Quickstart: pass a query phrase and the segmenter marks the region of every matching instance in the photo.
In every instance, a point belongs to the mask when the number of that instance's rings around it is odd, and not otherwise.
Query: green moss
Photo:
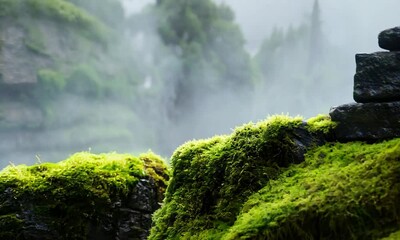
[[[211,139],[190,142],[177,149],[172,158],[172,176],[163,206],[154,216],[155,223],[149,239],[378,239],[388,235],[397,229],[400,223],[400,210],[397,206],[400,198],[400,139],[374,144],[355,142],[343,144],[339,143],[332,143],[307,151],[305,162],[291,165],[291,132],[302,126],[312,132],[320,134],[328,134],[334,125],[326,116],[320,116],[309,120],[306,127],[300,118],[292,119],[280,116],[257,124],[248,124],[236,129],[232,135],[215,137]]]
[[[353,143],[326,145],[309,152],[305,162],[297,166],[293,166],[278,179],[271,182],[246,202],[236,222],[227,232],[222,239],[374,239],[384,236],[400,223],[400,210],[397,206],[400,196],[400,185],[398,181],[400,174],[400,138],[386,142],[377,144]]]
[[[158,189],[158,193],[162,193],[159,197],[158,201],[161,202],[163,201],[165,191],[168,184],[169,176],[170,173],[168,168],[166,168],[165,163],[160,156],[156,155],[150,151],[145,154],[143,154],[139,155],[139,159],[143,161],[147,174],[153,179]]]
[[[0,238],[3,239],[18,239],[21,237],[21,233],[23,229],[23,221],[16,216],[16,214],[7,214],[9,215],[4,215],[0,216],[0,229],[2,229],[2,231],[0,231]]]
[[[3,194],[0,200],[0,233],[13,232],[16,228],[9,228],[9,224],[14,219],[16,223],[23,223],[25,219],[10,218],[16,214],[20,214],[20,204],[25,206],[34,204],[30,210],[40,223],[58,232],[64,236],[70,236],[74,239],[81,239],[85,234],[88,221],[99,221],[113,209],[112,203],[125,199],[136,184],[141,178],[156,177],[161,181],[166,181],[167,176],[158,176],[156,171],[148,171],[156,167],[161,171],[165,171],[165,166],[159,157],[151,153],[144,154],[139,158],[126,154],[118,154],[114,153],[97,155],[85,152],[75,154],[68,159],[58,163],[43,163],[32,166],[9,166],[0,172],[0,190]],[[154,164],[146,163],[140,158],[146,158],[149,162],[155,160]],[[70,234],[80,234],[75,236]]]
[[[329,134],[333,128],[334,129],[337,125],[337,123],[331,121],[330,116],[328,115],[322,115],[322,114],[315,117],[311,118],[307,120],[307,129],[311,132],[312,132],[316,133],[321,132],[325,134]]]
[[[400,230],[391,234],[387,237],[380,239],[383,240],[399,240],[400,238]]]
[[[294,150],[294,143],[291,138],[294,130],[304,128],[304,122],[300,117],[292,118],[285,116],[274,116],[267,120],[256,124],[250,123],[235,129],[231,136],[217,136],[211,139],[189,142],[178,148],[173,155],[171,160],[172,168],[172,178],[167,190],[164,206],[154,215],[155,225],[149,239],[162,239],[169,238],[173,239],[183,235],[190,236],[199,233],[204,235],[203,229],[216,236],[222,232],[215,229],[225,229],[233,224],[245,200],[251,195],[266,185],[271,179],[275,179],[283,169],[298,159]]]

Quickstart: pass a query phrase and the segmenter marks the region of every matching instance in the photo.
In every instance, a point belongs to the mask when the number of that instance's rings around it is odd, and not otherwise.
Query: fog
[[[377,46],[377,34],[384,29],[399,24],[399,18],[397,12],[400,2],[395,0],[384,0],[380,1],[376,0],[369,1],[347,0],[319,0],[321,10],[324,34],[328,37],[332,44],[345,48],[352,53],[363,51],[367,52],[380,50]],[[254,51],[259,45],[262,40],[271,33],[274,27],[281,27],[286,28],[291,25],[296,25],[300,22],[308,18],[312,8],[313,0],[302,0],[298,1],[290,0],[283,0],[279,1],[269,0],[249,0],[245,1],[237,0],[220,0],[233,8],[235,12],[237,21],[240,24],[248,42],[248,47]]]
[[[314,80],[306,89],[304,93],[298,94],[297,84],[293,83],[285,68],[280,71],[278,81],[261,86],[250,96],[244,97],[254,99],[251,104],[243,102],[243,98],[234,97],[238,94],[221,89],[219,96],[208,96],[204,93],[204,100],[198,103],[196,107],[187,111],[178,122],[172,123],[168,128],[173,130],[165,134],[168,147],[166,152],[170,152],[177,146],[190,139],[210,137],[216,134],[229,133],[236,125],[250,121],[257,121],[274,114],[300,115],[308,118],[320,113],[327,114],[331,106],[352,102],[353,77],[355,70],[354,57],[355,53],[380,51],[377,42],[377,36],[380,31],[398,24],[398,10],[400,6],[400,2],[395,0],[371,1],[360,2],[359,0],[320,0],[322,34],[327,46],[325,59],[335,72],[326,79],[316,74],[308,76]],[[219,4],[223,3],[231,7],[235,14],[236,20],[245,36],[247,50],[253,57],[257,54],[263,41],[271,35],[274,29],[285,31],[289,28],[309,23],[314,0],[278,0],[216,0]],[[145,3],[154,3],[154,1],[145,1],[125,0],[125,10],[128,15],[139,12]],[[289,55],[296,55],[300,52],[289,48],[285,53],[289,54],[285,61],[293,65],[301,65],[302,57]],[[220,102],[230,102],[222,107],[217,107]],[[327,81],[334,81],[334,83],[327,83]]]
[[[174,107],[181,95],[178,80],[182,78],[184,63],[180,56],[179,49],[171,49],[166,46],[158,34],[159,27],[151,16],[135,18],[155,2],[148,0],[122,0],[126,18],[133,17],[132,23],[139,22],[140,26],[126,31],[119,37],[123,43],[117,49],[127,68],[133,63],[138,70],[140,99],[133,98],[134,104],[120,104],[111,99],[103,102],[89,101],[85,103],[85,98],[64,96],[55,101],[59,109],[55,114],[55,119],[62,119],[56,125],[61,129],[44,131],[35,142],[43,142],[43,148],[4,152],[0,158],[2,168],[9,162],[20,163],[35,163],[37,154],[45,161],[59,161],[76,151],[89,150],[93,152],[113,151],[137,153],[150,149],[168,159],[174,149],[188,140],[211,137],[218,134],[228,134],[237,126],[250,121],[255,122],[275,114],[300,115],[307,118],[320,114],[327,114],[332,106],[352,102],[353,76],[355,72],[354,54],[379,51],[377,36],[380,31],[399,24],[398,9],[400,9],[400,0],[376,0],[370,1],[350,0],[319,0],[319,13],[321,32],[317,39],[310,39],[311,19],[315,0],[215,0],[220,4],[226,4],[234,11],[235,21],[240,27],[245,39],[245,48],[259,72],[255,80],[255,89],[242,91],[224,86],[212,94],[207,88],[201,88],[209,81],[217,81],[219,76],[209,64],[196,76],[204,82],[196,87],[196,91],[190,92],[190,101],[180,103],[178,111]],[[273,62],[267,67],[256,63],[262,56],[262,46],[274,37],[275,32],[286,41],[271,51],[267,58]],[[72,125],[80,119],[96,116],[95,120],[83,121],[90,126],[77,127],[73,135],[84,134],[83,141],[64,139],[63,125]],[[319,40],[323,46],[313,49],[309,45],[314,40]],[[95,129],[97,125],[104,126],[100,132]],[[311,54],[317,54],[318,58],[310,60]],[[288,39],[291,33],[295,33],[295,39]],[[207,50],[223,51],[211,47]],[[239,61],[242,59],[228,59],[227,61]],[[19,139],[17,146],[24,147]],[[60,152],[61,144],[66,148]],[[115,61],[115,56],[108,61]],[[234,70],[241,74],[241,69]],[[13,135],[8,131],[7,136]]]

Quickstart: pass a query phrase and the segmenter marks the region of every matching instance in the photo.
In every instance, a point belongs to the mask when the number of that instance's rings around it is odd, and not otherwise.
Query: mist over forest
[[[128,0],[65,0],[49,1],[27,0],[2,0],[0,8],[0,151],[0,167],[10,163],[33,163],[39,161],[58,161],[77,151],[105,152],[112,151],[136,153],[151,150],[168,158],[176,147],[191,139],[205,138],[228,133],[239,124],[263,119],[270,115],[279,114],[300,115],[307,118],[320,114],[327,114],[331,106],[352,102],[353,77],[355,68],[354,53],[378,51],[377,34],[381,30],[398,25],[398,12],[400,2],[395,0],[368,1],[344,0],[282,0],[226,0],[210,1],[166,0],[150,1]]]

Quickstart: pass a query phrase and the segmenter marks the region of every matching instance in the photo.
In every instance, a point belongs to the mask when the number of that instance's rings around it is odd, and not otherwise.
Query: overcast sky
[[[320,0],[324,30],[324,34],[330,39],[332,44],[339,46],[348,47],[351,52],[367,52],[380,50],[377,46],[377,34],[382,30],[389,27],[400,25],[400,16],[398,12],[400,8],[400,0],[370,0],[366,1],[356,0]],[[220,3],[223,2],[232,7],[236,15],[236,20],[241,26],[247,40],[247,47],[254,53],[262,40],[269,35],[274,27],[279,27],[286,28],[290,25],[295,26],[307,19],[311,11],[314,0],[215,0]],[[121,0],[123,1],[128,13],[140,11],[145,5],[155,0]]]

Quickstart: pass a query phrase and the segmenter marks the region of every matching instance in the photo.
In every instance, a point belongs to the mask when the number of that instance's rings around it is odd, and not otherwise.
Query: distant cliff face
[[[123,39],[123,9],[114,9],[121,5],[116,1],[105,1],[104,5],[120,16],[114,18],[111,14],[89,13],[95,6],[93,2],[67,1],[16,0],[14,1],[2,1],[0,8],[0,131],[1,135],[0,144],[0,167],[4,167],[9,161],[22,162],[34,162],[34,155],[41,155],[48,160],[55,160],[67,156],[72,152],[93,148],[99,151],[109,151],[113,150],[128,151],[133,148],[133,136],[137,134],[134,124],[139,120],[133,110],[138,97],[140,73],[132,65],[134,53]],[[111,140],[116,147],[106,148]],[[111,19],[121,21],[117,23],[106,19]],[[146,142],[144,136],[141,141]]]

